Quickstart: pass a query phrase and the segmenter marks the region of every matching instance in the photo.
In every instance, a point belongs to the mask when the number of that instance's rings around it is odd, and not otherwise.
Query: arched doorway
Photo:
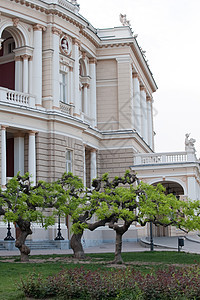
[[[171,181],[165,181],[161,182],[158,182],[151,184],[155,186],[159,183],[160,183],[164,186],[165,190],[165,194],[172,194],[174,195],[179,199],[181,195],[184,195],[184,190],[182,186],[179,183]],[[153,226],[153,235],[157,237],[170,236],[171,236],[171,226],[166,227],[162,226]]]

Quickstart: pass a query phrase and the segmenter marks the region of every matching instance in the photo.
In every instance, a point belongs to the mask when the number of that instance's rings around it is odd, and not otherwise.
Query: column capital
[[[25,55],[21,55],[21,58],[24,60],[28,60],[31,56],[27,54],[23,54]]]
[[[146,89],[142,84],[140,87],[140,91],[144,91],[146,94]]]
[[[87,83],[83,83],[83,87],[85,88],[89,88],[89,84]]]
[[[73,45],[76,45],[80,47],[81,43],[77,38],[72,38],[72,41]]]
[[[146,99],[147,102],[151,102],[152,101],[152,97],[151,97],[148,95]]]
[[[139,77],[138,73],[133,73],[133,78],[135,78],[139,79]]]
[[[89,60],[89,64],[97,64],[97,59],[95,58],[90,58]]]
[[[97,149],[93,148],[89,151],[92,153],[96,153],[97,151]]]
[[[59,38],[62,33],[62,30],[54,26],[52,28],[52,33],[59,36]]]
[[[73,72],[73,67],[71,66],[69,66],[69,71],[72,72]]]
[[[1,125],[1,130],[6,130],[6,128],[10,127],[6,125]]]
[[[34,135],[38,132],[36,131],[28,131],[30,137],[31,136],[36,136]]]
[[[36,31],[46,31],[46,27],[43,25],[39,24],[35,24],[34,26],[33,24],[33,30]]]
[[[14,60],[15,58],[15,61],[21,61],[22,59],[22,57],[20,56],[15,56]]]

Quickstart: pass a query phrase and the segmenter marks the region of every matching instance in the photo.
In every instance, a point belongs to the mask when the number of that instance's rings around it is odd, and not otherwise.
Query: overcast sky
[[[146,51],[146,56],[151,70],[158,87],[157,92],[153,94],[154,98],[154,129],[156,133],[155,140],[155,152],[184,151],[184,145],[185,133],[191,133],[191,137],[196,138],[196,144],[197,156],[200,157],[200,0],[93,0],[78,0],[80,7],[80,12],[95,28],[104,28],[120,26],[119,13],[126,14],[131,23],[132,30],[139,35],[137,39],[142,49]]]

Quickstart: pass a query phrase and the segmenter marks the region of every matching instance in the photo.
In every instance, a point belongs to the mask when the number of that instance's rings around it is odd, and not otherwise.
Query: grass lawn
[[[32,272],[39,273],[46,277],[49,275],[55,274],[64,268],[69,268],[82,267],[93,270],[103,269],[109,271],[109,263],[113,260],[114,256],[112,253],[91,254],[87,255],[88,261],[83,263],[73,262],[70,255],[52,255],[30,256],[32,262],[28,263],[21,263],[18,261],[18,257],[0,257],[0,300],[12,300],[25,299],[22,293],[18,290],[17,286],[21,278],[25,278]],[[190,265],[195,264],[200,264],[200,255],[180,252],[168,252],[158,251],[152,252],[147,251],[145,252],[140,252],[124,253],[122,254],[124,261],[128,265],[133,265],[134,268],[146,273],[158,268],[166,268],[167,265],[172,264],[178,264],[176,265],[186,264]],[[44,262],[37,262],[42,258]],[[14,262],[8,262],[11,258]],[[48,260],[52,258],[52,262]]]

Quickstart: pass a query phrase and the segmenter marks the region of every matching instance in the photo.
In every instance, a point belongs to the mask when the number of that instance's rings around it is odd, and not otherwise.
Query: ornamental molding
[[[60,39],[60,52],[65,55],[67,56],[71,56],[72,52],[72,40],[69,36],[65,35],[63,35]]]
[[[13,18],[12,20],[14,28],[15,27],[17,27],[19,23],[19,18]]]

